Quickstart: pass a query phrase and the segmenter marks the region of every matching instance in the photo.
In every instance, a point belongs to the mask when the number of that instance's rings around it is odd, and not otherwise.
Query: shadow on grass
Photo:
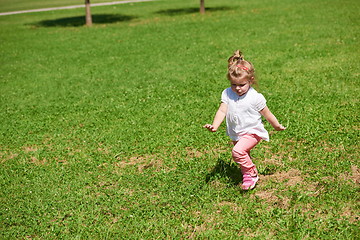
[[[45,20],[31,24],[32,25],[38,27],[73,27],[84,26],[86,22],[85,21],[85,16],[83,15],[81,16],[62,18],[51,20]],[[126,21],[130,21],[136,17],[131,16],[112,14],[95,14],[93,15],[92,16],[92,20],[93,24],[107,24]]]
[[[228,180],[230,185],[238,185],[242,180],[242,175],[240,170],[237,165],[229,161],[225,161],[221,159],[218,159],[217,163],[210,173],[206,175],[206,183],[210,182],[217,179],[222,179],[224,178]]]
[[[199,13],[199,8],[184,8],[179,9],[170,9],[158,11],[156,13],[170,16],[179,15],[190,14],[195,13]],[[223,7],[216,7],[210,8],[212,7],[206,8],[205,9],[205,15],[206,13],[206,12],[225,11],[232,9],[232,8],[225,6]]]

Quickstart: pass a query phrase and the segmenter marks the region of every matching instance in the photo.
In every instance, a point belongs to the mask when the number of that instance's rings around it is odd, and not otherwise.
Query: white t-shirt
[[[262,122],[261,117],[260,111],[266,107],[266,101],[263,95],[259,93],[254,89],[250,87],[247,93],[241,96],[238,95],[229,88],[225,89],[222,93],[221,100],[224,103],[228,105],[226,117],[227,131],[228,136],[234,141],[238,141],[242,135],[249,134],[255,134],[265,140],[269,142],[269,135]]]

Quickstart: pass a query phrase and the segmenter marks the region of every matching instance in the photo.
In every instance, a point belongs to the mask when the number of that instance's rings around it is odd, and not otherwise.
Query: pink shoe
[[[258,176],[254,177],[252,177],[248,174],[244,174],[243,177],[242,190],[250,190],[254,189],[257,182],[258,182],[259,178]]]

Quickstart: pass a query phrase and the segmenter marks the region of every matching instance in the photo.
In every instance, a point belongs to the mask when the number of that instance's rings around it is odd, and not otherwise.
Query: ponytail
[[[232,56],[228,59],[228,72],[227,77],[229,80],[234,79],[238,79],[243,77],[247,75],[252,82],[255,82],[254,75],[255,70],[251,62],[245,60],[243,55],[241,51],[240,50],[236,50]]]

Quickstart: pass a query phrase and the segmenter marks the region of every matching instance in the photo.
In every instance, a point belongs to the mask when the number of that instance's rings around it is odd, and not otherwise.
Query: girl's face
[[[246,94],[249,89],[251,85],[251,80],[247,77],[243,77],[245,78],[235,79],[230,80],[231,86],[232,91],[236,93],[238,96],[242,96],[242,95]]]

